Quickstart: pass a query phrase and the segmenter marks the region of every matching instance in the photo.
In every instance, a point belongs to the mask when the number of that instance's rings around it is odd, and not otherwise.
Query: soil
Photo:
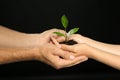
[[[65,42],[60,42],[60,44],[64,44],[71,45],[77,44],[77,42],[73,40],[70,40],[66,42],[64,41]]]

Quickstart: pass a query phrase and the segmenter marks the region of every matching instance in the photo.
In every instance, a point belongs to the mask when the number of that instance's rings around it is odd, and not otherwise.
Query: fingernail
[[[70,55],[70,59],[73,60],[75,57],[72,55]]]

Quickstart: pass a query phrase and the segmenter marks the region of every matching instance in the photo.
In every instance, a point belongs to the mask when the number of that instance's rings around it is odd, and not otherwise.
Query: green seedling
[[[74,28],[70,30],[67,32],[68,25],[69,22],[67,17],[65,16],[67,15],[62,15],[61,20],[62,25],[64,28],[65,33],[66,32],[65,34],[60,32],[53,32],[59,36],[64,36],[65,37],[65,41],[66,43],[69,39],[69,36],[76,33],[79,29],[78,27],[76,28]]]

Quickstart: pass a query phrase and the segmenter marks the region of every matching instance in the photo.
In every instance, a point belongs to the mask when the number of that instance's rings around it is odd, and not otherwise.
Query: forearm
[[[112,54],[108,52],[107,52],[97,49],[93,48],[95,49],[90,49],[92,50],[91,54],[93,55],[88,56],[91,58],[101,62],[115,68],[119,70],[120,70],[120,61],[119,63],[120,59],[120,56],[118,55]]]
[[[3,64],[15,62],[29,60],[34,60],[35,59],[35,55],[36,51],[35,49],[25,49],[21,48],[23,49],[11,48],[0,48],[0,64]]]
[[[37,41],[38,39],[37,34],[28,34],[16,31],[6,28],[2,26],[0,26],[0,47],[31,47],[35,46],[38,42]]]
[[[93,47],[98,48],[99,49],[113,54],[120,55],[120,45],[109,44],[97,41],[96,41],[92,39],[88,38],[85,37],[86,42],[85,40],[85,42]]]

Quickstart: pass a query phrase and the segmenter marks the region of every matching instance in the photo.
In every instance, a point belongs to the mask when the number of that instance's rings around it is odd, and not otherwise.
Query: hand
[[[88,42],[87,37],[85,37],[79,34],[74,34],[70,36],[69,39],[70,41],[71,39],[77,41],[79,43],[87,43]]]
[[[69,40],[73,40],[79,43],[87,43],[88,41],[87,37],[85,37],[79,34],[74,34],[70,36],[69,35]],[[61,42],[65,41],[65,37],[59,37],[55,39],[59,42]]]
[[[39,40],[42,40],[42,44],[50,43],[51,39],[51,37],[53,37],[57,38],[61,36],[58,36],[52,32],[57,32],[66,33],[62,30],[58,29],[50,29],[52,30],[43,31],[45,32],[41,33],[40,37],[42,38]]]
[[[87,60],[87,57],[85,56],[80,56],[76,57],[72,56],[73,54],[73,53],[61,50],[61,49],[52,44],[48,44],[44,45],[39,48],[35,48],[35,53],[36,51],[35,55],[35,59],[41,61],[50,65],[57,69],[64,68],[65,67],[69,67],[80,63]]]
[[[37,47],[42,45],[46,45],[46,44],[51,42],[51,38],[49,37],[53,37],[59,39],[59,37],[61,36],[58,36],[52,32],[58,32],[65,33],[65,31],[58,29],[52,29],[50,30],[45,31],[40,34],[32,34],[30,38],[30,39],[34,39],[31,41],[35,44],[32,46]],[[61,40],[59,40],[59,41],[60,41]]]
[[[61,44],[61,49],[63,49],[63,50],[71,52],[75,54],[75,56],[84,56],[82,55],[89,57],[93,56],[92,55],[93,47],[92,47],[88,45],[83,43],[84,44],[78,44],[70,46],[69,45]]]
[[[10,47],[14,48],[18,47],[16,48],[30,48],[37,47],[43,45],[47,43],[49,43],[50,39],[50,36],[54,36],[57,37],[57,35],[52,33],[58,31],[64,33],[64,31],[63,30],[55,29],[48,30],[43,32],[39,34],[34,34],[36,33],[32,34],[24,33],[9,29],[2,26],[0,26],[0,47],[9,47],[10,49]]]

